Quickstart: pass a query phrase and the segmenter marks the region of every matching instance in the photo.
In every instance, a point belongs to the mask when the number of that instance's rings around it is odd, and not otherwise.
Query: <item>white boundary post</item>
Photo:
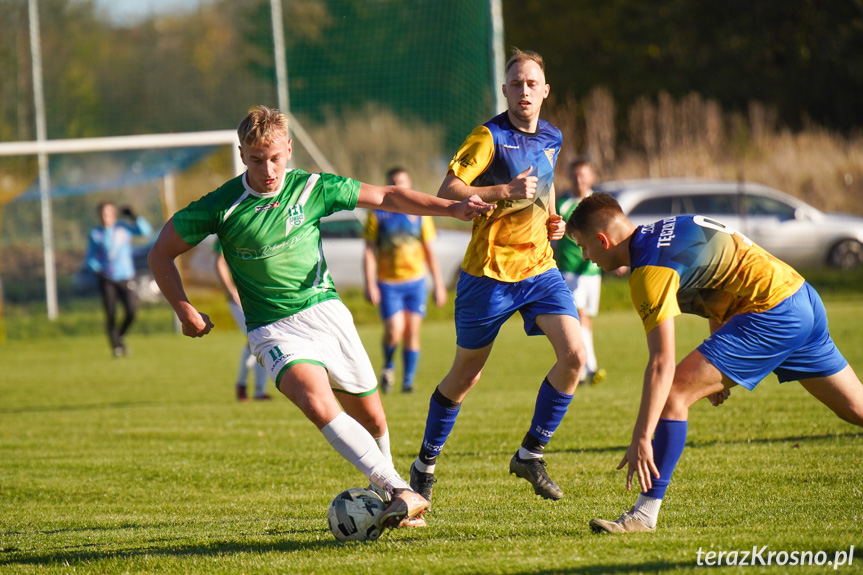
[[[506,103],[502,93],[501,87],[505,81],[504,67],[506,63],[504,45],[504,24],[501,0],[490,0],[490,7],[492,30],[492,93],[494,97],[494,101],[495,109],[493,113],[496,114],[506,110]]]
[[[58,301],[56,279],[56,269],[52,211],[50,191],[49,159],[46,152],[39,152],[38,159],[42,233],[47,315],[49,320],[56,320],[58,316]],[[30,39],[32,79],[37,141],[44,142],[47,138],[41,58],[41,47],[38,0],[28,0],[28,12]]]

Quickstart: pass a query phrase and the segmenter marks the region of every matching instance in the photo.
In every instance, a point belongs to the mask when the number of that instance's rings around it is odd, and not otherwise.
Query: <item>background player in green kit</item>
[[[752,391],[771,371],[783,382],[796,381],[844,420],[863,427],[863,385],[835,345],[828,330],[825,309],[817,292],[793,269],[738,232],[716,221],[699,215],[672,216],[658,222],[636,227],[626,216],[617,201],[609,194],[594,194],[582,201],[568,222],[566,231],[582,248],[584,256],[608,272],[622,266],[631,266],[630,287],[633,304],[641,317],[646,335],[649,359],[645,370],[641,403],[630,445],[618,468],[628,465],[627,489],[636,473],[642,491],[633,507],[615,520],[591,519],[590,526],[597,532],[625,533],[654,530],[665,492],[685,445],[690,405],[707,396],[715,406],[723,402],[731,388],[738,385]],[[684,312],[708,318],[711,335],[676,365],[674,318]]]
[[[282,394],[295,403],[338,453],[365,475],[390,502],[380,520],[384,527],[425,525],[421,517],[429,503],[410,488],[394,469],[391,459],[386,419],[377,389],[376,375],[357,333],[350,314],[337,295],[321,249],[319,219],[337,211],[361,207],[428,215],[447,215],[467,221],[494,207],[474,197],[457,203],[403,188],[373,186],[330,174],[314,174],[286,167],[292,152],[286,115],[261,105],[250,112],[238,127],[241,157],[248,171],[176,213],[165,225],[151,251],[148,261],[158,285],[178,316],[185,336],[202,337],[214,327],[208,316],[198,311],[189,301],[173,260],[211,234],[217,234],[240,297],[246,321],[251,349],[270,374]]]
[[[598,367],[593,338],[593,318],[598,314],[601,289],[602,270],[592,262],[584,260],[580,247],[569,236],[564,236],[557,243],[555,250],[555,260],[568,288],[572,291],[574,301],[578,312],[582,336],[587,354],[585,368],[580,377],[580,382],[592,385],[600,383],[606,376],[605,370]],[[570,164],[570,178],[573,184],[572,191],[560,194],[556,199],[557,212],[564,220],[568,220],[580,201],[591,194],[596,175],[589,161],[585,158],[578,158]]]

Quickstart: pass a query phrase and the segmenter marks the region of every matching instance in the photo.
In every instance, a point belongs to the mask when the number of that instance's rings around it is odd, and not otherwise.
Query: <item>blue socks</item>
[[[402,351],[404,367],[403,386],[405,388],[410,388],[412,387],[417,368],[420,355],[420,351],[418,350],[403,349]]]
[[[672,474],[684,450],[687,433],[688,422],[684,421],[665,419],[660,419],[657,425],[652,443],[655,463],[660,474],[660,479],[652,478],[652,488],[643,495],[657,499],[663,499],[667,488],[670,482]]]
[[[384,359],[384,364],[385,369],[390,369],[394,368],[394,357],[397,347],[398,346],[391,346],[383,345]]]
[[[555,389],[546,378],[542,383],[537,396],[534,413],[530,428],[522,443],[522,447],[519,451],[522,460],[527,453],[540,458],[545,447],[562,421],[574,396],[565,394]]]
[[[418,459],[426,465],[434,465],[437,456],[441,451],[455,423],[461,405],[454,402],[442,395],[436,388],[430,400],[426,425],[422,445]]]

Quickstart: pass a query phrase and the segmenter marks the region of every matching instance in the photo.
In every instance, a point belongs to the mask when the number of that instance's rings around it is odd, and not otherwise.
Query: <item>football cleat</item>
[[[589,523],[592,530],[596,533],[622,533],[651,532],[655,530],[655,527],[650,527],[630,509],[629,511],[623,513],[617,520],[613,521],[598,519],[592,519]]]
[[[404,528],[423,528],[427,527],[426,520],[421,516],[411,518],[407,518],[400,523],[399,527]]]
[[[244,402],[248,400],[247,391],[246,385],[242,384],[236,384],[236,397],[237,401]]]
[[[382,393],[389,393],[392,389],[394,384],[395,378],[395,372],[394,368],[382,368],[380,375],[380,387]]]
[[[424,473],[417,470],[415,462],[411,465],[410,472],[410,485],[412,489],[421,495],[430,503],[431,499],[433,486],[437,481],[433,473]]]
[[[601,368],[594,372],[590,378],[590,384],[595,386],[603,382],[607,378],[607,373],[605,369]]]
[[[517,453],[512,458],[510,462],[510,473],[526,480],[531,483],[536,494],[541,496],[546,499],[557,500],[563,498],[563,492],[550,478],[545,470],[546,462],[541,458],[529,459],[525,460],[519,459]]]
[[[377,520],[381,528],[396,528],[405,526],[417,517],[421,517],[423,513],[429,509],[430,505],[428,501],[418,493],[410,489],[404,488],[400,489],[395,489],[391,494],[392,500]]]
[[[391,502],[391,497],[389,493],[385,488],[377,486],[375,483],[370,482],[368,490],[372,491],[380,497],[382,501],[387,502]]]

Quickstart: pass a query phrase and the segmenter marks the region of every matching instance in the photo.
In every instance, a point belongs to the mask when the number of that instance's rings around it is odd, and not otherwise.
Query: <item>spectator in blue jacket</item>
[[[125,206],[120,213],[132,222],[118,221],[118,211],[116,206],[109,202],[103,202],[97,207],[102,226],[95,226],[89,233],[86,266],[99,277],[99,287],[106,315],[106,326],[114,356],[121,357],[129,354],[123,339],[133,321],[137,307],[137,297],[135,289],[135,270],[132,254],[132,237],[137,236],[151,236],[153,228],[145,218],[135,215],[131,208]],[[125,316],[122,323],[118,326],[116,320],[116,304],[118,299],[125,309]]]

